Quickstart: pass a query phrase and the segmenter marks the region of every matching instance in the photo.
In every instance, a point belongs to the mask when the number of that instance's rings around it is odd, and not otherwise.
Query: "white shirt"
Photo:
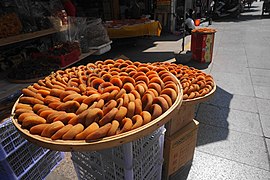
[[[195,25],[193,19],[189,18],[187,18],[185,22],[185,24],[189,27],[187,28],[194,29],[195,29]]]

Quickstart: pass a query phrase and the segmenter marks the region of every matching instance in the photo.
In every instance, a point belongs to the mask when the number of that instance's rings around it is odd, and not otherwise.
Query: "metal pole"
[[[185,39],[186,31],[185,27],[186,15],[186,1],[188,0],[183,0],[185,1],[184,4],[184,24],[183,22],[184,29],[183,34],[182,47],[182,51],[184,51],[185,43]]]

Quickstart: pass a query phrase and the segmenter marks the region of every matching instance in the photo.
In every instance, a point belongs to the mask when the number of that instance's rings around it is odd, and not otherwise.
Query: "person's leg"
[[[186,24],[185,27],[186,34],[191,34],[192,29],[190,29]]]

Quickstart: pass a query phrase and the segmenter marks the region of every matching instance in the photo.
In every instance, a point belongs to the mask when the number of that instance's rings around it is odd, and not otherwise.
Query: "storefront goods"
[[[19,34],[22,30],[22,25],[18,17],[15,13],[9,13],[11,14],[7,14],[0,16],[0,38],[4,38],[10,36]]]

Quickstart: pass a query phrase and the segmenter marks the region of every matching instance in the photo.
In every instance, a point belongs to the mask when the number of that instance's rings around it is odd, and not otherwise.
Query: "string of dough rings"
[[[30,133],[55,140],[57,139],[68,140],[94,140],[102,138],[121,134],[145,125],[157,118],[167,111],[177,99],[178,92],[176,79],[172,75],[166,68],[160,65],[158,68],[152,64],[146,64],[138,62],[133,62],[129,60],[114,60],[108,59],[108,60],[91,63],[77,67],[68,68],[65,70],[59,70],[34,84],[23,89],[23,96],[19,98],[19,102],[16,107],[15,116],[22,128],[30,130]],[[198,90],[199,95],[204,95],[211,86],[211,76],[205,76],[196,72],[198,74],[198,87],[204,86]]]
[[[161,76],[167,72],[161,70],[164,69],[167,71],[169,71],[172,73],[177,77],[181,84],[184,91],[183,92],[183,100],[190,100],[206,96],[210,93],[211,93],[214,88],[215,85],[214,80],[212,76],[201,71],[195,68],[180,64],[175,64],[167,62],[157,62],[152,64],[152,65],[157,67],[156,70],[163,74]],[[169,78],[163,79],[163,80],[167,81],[172,77],[167,77]],[[166,87],[174,88],[172,84]]]

